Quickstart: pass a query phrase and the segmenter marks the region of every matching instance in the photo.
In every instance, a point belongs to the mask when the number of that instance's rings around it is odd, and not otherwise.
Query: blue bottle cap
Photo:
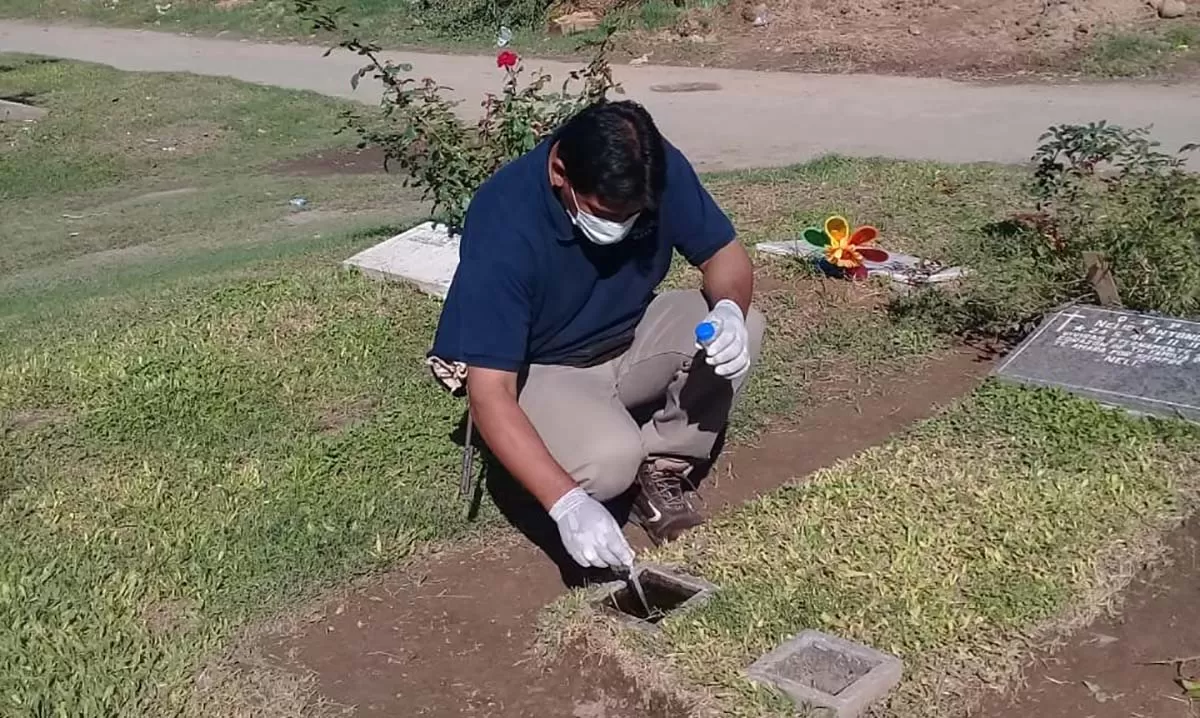
[[[695,330],[695,335],[698,342],[703,343],[711,341],[716,336],[716,327],[710,322],[703,322],[698,324]]]

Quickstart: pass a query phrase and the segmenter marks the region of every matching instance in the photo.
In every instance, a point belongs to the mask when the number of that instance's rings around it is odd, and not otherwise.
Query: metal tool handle
[[[474,450],[472,441],[473,433],[473,420],[469,408],[468,409],[466,420],[464,445],[461,465],[460,486],[460,498],[469,498],[471,494],[473,475]]]
[[[653,616],[653,612],[648,602],[636,570],[633,566],[628,567],[621,567],[613,570],[619,576],[623,576],[626,583],[636,595],[647,617]]]

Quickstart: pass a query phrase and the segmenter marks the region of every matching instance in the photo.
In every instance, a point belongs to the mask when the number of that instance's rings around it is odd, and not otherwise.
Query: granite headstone
[[[1200,322],[1123,310],[1077,305],[1051,314],[994,372],[1000,378],[1033,385],[1057,387],[1102,403],[1139,413],[1181,418],[1200,423]]]

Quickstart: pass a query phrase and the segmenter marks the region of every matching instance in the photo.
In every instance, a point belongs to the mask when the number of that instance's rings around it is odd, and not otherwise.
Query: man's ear
[[[566,185],[565,165],[558,156],[557,149],[557,145],[551,148],[549,168],[549,177],[552,188],[561,189]]]

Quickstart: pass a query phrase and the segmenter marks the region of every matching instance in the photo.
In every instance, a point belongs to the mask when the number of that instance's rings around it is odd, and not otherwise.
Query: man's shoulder
[[[540,145],[529,152],[507,163],[481,184],[471,199],[472,208],[483,211],[509,213],[526,205],[532,205],[539,197],[539,179],[544,180],[546,176],[545,168],[546,152]]]
[[[689,161],[684,153],[676,146],[664,137],[663,142],[663,146],[668,162],[682,162],[690,166]]]
[[[691,183],[697,180],[695,171],[690,161],[679,148],[664,139],[664,150],[666,166],[666,173],[668,180],[668,187],[671,180]]]
[[[473,196],[469,205],[464,228],[464,240],[471,241],[480,237],[487,237],[489,244],[495,243],[508,247],[528,244],[529,238],[543,222],[541,215],[543,199],[541,195],[533,165],[536,161],[536,150],[508,163],[481,185]]]

